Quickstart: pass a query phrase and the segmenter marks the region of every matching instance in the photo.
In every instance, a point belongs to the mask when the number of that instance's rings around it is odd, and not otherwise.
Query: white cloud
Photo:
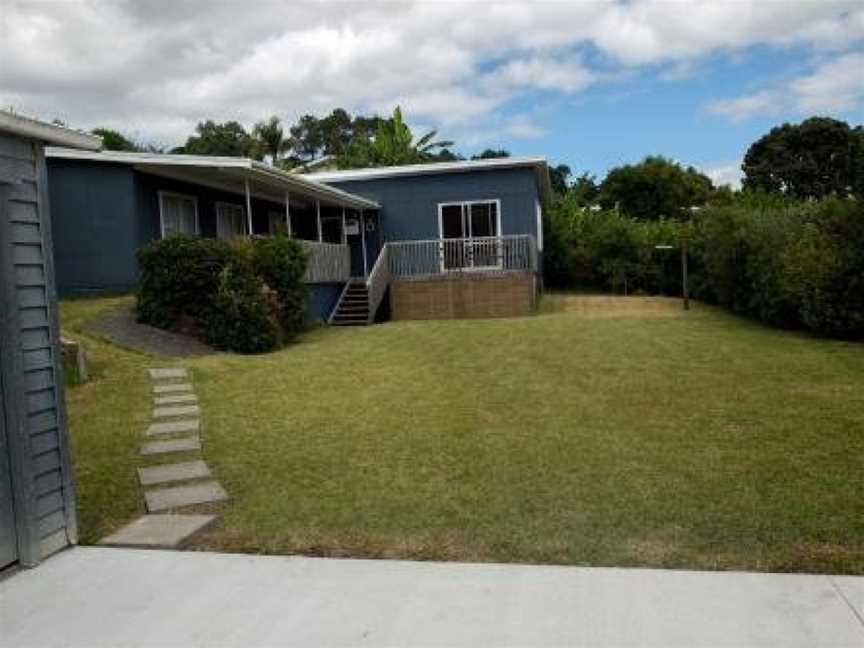
[[[700,168],[712,181],[716,186],[729,185],[734,189],[740,189],[744,173],[741,169],[741,161],[702,165]]]
[[[761,114],[774,115],[783,110],[798,113],[836,113],[864,107],[864,53],[849,53],[824,62],[809,74],[792,79],[783,85],[761,90],[751,94],[709,102],[706,107],[708,111],[737,122]]]
[[[691,69],[712,54],[744,51],[755,44],[779,47],[802,45],[841,52],[864,39],[864,10],[859,3],[833,0],[787,3],[742,0],[738,2],[649,0],[599,0],[579,2],[400,2],[238,1],[88,0],[44,2],[0,0],[0,104],[48,118],[59,116],[77,126],[115,125],[170,144],[182,139],[202,118],[237,119],[247,124],[273,113],[290,120],[305,112],[325,112],[338,105],[354,111],[387,111],[401,101],[410,117],[458,131],[471,120],[495,123],[495,131],[535,137],[544,127],[526,120],[505,124],[504,108],[535,90],[574,95],[593,84],[624,78],[627,71],[650,65],[677,71]],[[794,94],[801,105],[817,101],[821,88],[803,80]],[[834,93],[835,105],[855,105],[858,93]],[[730,115],[757,109],[727,107]]]

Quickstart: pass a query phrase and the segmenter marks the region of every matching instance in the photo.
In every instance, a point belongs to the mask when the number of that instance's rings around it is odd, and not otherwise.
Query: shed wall
[[[7,200],[0,225],[0,289],[2,317],[0,325],[4,342],[0,362],[3,378],[6,417],[19,537],[19,560],[25,564],[34,564],[49,553],[78,540],[67,439],[63,385],[59,367],[59,329],[51,248],[52,242],[44,157],[41,144],[0,132],[0,181],[8,182]]]

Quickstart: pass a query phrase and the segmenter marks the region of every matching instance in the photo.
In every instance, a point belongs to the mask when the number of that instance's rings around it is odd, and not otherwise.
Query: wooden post
[[[292,238],[292,228],[290,210],[290,194],[286,191],[285,197],[286,223],[286,230],[288,238]]]
[[[364,210],[360,209],[360,220],[361,242],[363,262],[364,272],[364,278],[368,276],[368,265],[366,243],[365,233],[366,229],[365,224],[365,215]]]
[[[682,273],[682,288],[683,304],[684,310],[689,310],[689,297],[688,274],[688,240],[685,235],[681,240],[681,251]]]
[[[245,188],[246,204],[247,214],[247,218],[248,232],[249,236],[253,236],[253,225],[252,220],[251,201],[250,188],[248,179],[244,179]]]
[[[344,205],[342,208],[342,230],[341,228],[342,235],[341,237],[343,245],[347,244],[346,220],[346,208]]]
[[[323,242],[323,233],[321,220],[321,216],[320,201],[316,198],[316,204],[317,226],[317,239],[319,242]]]

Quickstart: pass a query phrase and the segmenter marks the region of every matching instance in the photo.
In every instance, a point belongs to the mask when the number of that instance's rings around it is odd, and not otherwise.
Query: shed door
[[[17,543],[16,524],[12,500],[11,473],[10,454],[8,445],[7,430],[2,377],[0,377],[0,568],[5,566],[17,560]]]

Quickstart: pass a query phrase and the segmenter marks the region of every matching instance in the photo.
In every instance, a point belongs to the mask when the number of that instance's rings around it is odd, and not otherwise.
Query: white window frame
[[[195,228],[194,235],[200,235],[198,204],[197,196],[170,191],[161,190],[157,192],[159,204],[160,224],[160,237],[164,239],[166,236],[165,231],[164,208],[164,198],[173,198],[187,200],[191,200],[193,204],[195,219]]]
[[[442,272],[450,272],[481,271],[501,268],[501,262],[494,265],[474,266],[473,255],[471,266],[449,269],[445,267],[443,227],[443,208],[448,207],[458,206],[462,207],[463,220],[468,226],[467,236],[462,239],[470,241],[474,239],[471,222],[470,211],[467,220],[465,208],[477,204],[496,204],[496,239],[503,236],[501,228],[501,198],[490,198],[485,199],[442,202],[438,203],[438,223],[440,247],[440,267]],[[490,237],[475,237],[481,239]]]
[[[218,201],[214,203],[216,219],[216,237],[225,240],[230,240],[222,236],[220,232],[220,207],[230,207],[240,209],[241,231],[237,236],[242,236],[247,233],[246,230],[248,226],[247,223],[247,216],[245,207],[241,204],[224,201]]]

